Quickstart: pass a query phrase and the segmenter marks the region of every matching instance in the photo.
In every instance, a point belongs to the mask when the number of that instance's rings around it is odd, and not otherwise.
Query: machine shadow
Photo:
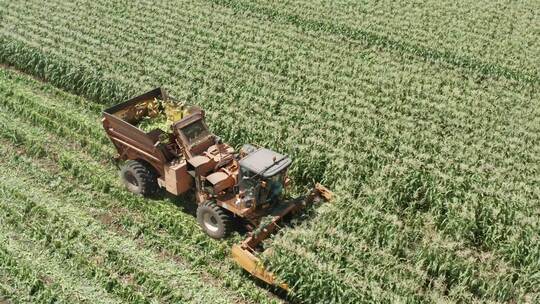
[[[196,220],[196,215],[197,205],[194,193],[193,191],[189,191],[181,195],[177,196],[171,194],[166,191],[162,190],[152,197],[150,199],[154,200],[165,201],[172,204],[180,210],[185,213],[192,215]]]
[[[156,201],[165,201],[173,205],[183,212],[192,216],[196,221],[197,215],[197,210],[198,204],[196,203],[196,199],[194,191],[189,191],[181,195],[177,196],[169,193],[163,190],[164,191],[160,191],[152,196],[148,197],[148,199]],[[238,232],[240,235],[245,236],[249,232],[246,228],[244,220],[238,217],[238,221],[234,221],[233,224],[234,232]]]

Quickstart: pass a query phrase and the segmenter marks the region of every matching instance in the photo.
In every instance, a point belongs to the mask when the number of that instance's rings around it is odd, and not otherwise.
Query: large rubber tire
[[[142,162],[135,160],[128,160],[122,168],[120,172],[120,176],[124,184],[128,190],[133,193],[145,196],[149,196],[155,194],[159,187],[157,181],[157,177],[152,168],[148,165]]]
[[[232,229],[232,219],[230,215],[223,209],[213,202],[207,202],[198,206],[197,211],[197,220],[203,231],[211,237],[216,239],[220,239],[228,236]]]

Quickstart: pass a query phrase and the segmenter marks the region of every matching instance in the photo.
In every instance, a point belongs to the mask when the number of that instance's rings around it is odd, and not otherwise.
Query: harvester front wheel
[[[150,167],[150,166],[142,162],[135,160],[128,160],[122,168],[120,172],[120,176],[124,184],[129,191],[133,193],[145,196],[148,196],[156,193],[158,189],[157,179],[156,175]]]
[[[223,209],[213,202],[207,202],[198,206],[197,211],[197,220],[202,229],[206,233],[211,237],[216,239],[220,239],[226,237],[230,233],[232,225],[232,220],[230,215]]]

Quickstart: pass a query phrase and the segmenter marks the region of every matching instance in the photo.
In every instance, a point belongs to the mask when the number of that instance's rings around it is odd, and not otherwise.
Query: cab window
[[[188,140],[190,144],[191,144],[200,140],[208,136],[209,134],[208,130],[207,129],[201,120],[199,120],[181,129],[182,132]]]

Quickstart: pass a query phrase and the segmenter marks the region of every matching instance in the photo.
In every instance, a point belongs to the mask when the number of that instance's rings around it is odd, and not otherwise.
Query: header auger
[[[330,200],[333,193],[318,183],[305,198],[284,201],[284,192],[289,182],[287,171],[292,162],[291,158],[268,149],[246,144],[238,152],[209,131],[205,121],[205,111],[195,106],[188,106],[169,97],[163,89],[158,88],[106,109],[102,120],[105,131],[118,151],[116,161],[125,161],[120,173],[121,178],[129,191],[142,195],[151,195],[161,188],[174,195],[180,195],[189,191],[194,191],[197,204],[197,220],[203,231],[215,239],[226,237],[230,233],[233,222],[243,223],[250,232],[247,239],[232,248],[233,259],[244,269],[265,282],[288,289],[287,283],[278,284],[273,274],[265,270],[257,256],[262,242],[278,230],[284,217],[298,212],[315,201]]]

